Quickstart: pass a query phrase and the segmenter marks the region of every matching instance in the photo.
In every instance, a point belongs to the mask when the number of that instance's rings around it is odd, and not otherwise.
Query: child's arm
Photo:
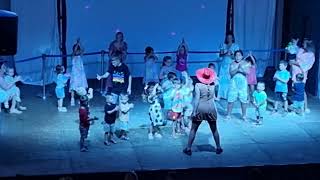
[[[119,106],[117,106],[112,110],[106,112],[109,114],[115,113],[114,112],[119,110]]]
[[[132,79],[132,76],[130,75],[129,74],[129,78],[128,82],[129,80],[128,85],[127,93],[130,95],[131,93]]]
[[[110,74],[111,73],[107,72],[105,74],[101,76],[98,74],[97,75],[97,79],[100,80],[108,77]]]

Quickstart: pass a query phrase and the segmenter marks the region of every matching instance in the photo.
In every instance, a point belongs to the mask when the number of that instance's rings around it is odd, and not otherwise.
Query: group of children
[[[179,134],[188,133],[191,128],[191,117],[193,110],[192,104],[194,87],[192,78],[187,74],[187,65],[188,49],[184,39],[178,48],[176,56],[176,68],[172,64],[172,58],[169,56],[164,56],[160,72],[158,72],[156,65],[158,59],[152,47],[145,48],[145,73],[143,81],[144,85],[143,100],[150,104],[148,114],[149,114],[150,124],[148,134],[148,139],[162,138],[160,127],[166,125],[168,121],[172,121],[172,137],[177,138]],[[108,145],[117,143],[114,138],[115,128],[115,123],[117,119],[119,123],[120,137],[123,140],[129,140],[128,133],[129,111],[134,108],[134,105],[128,102],[131,91],[131,83],[132,79],[128,68],[121,60],[120,56],[115,55],[111,60],[111,65],[108,71],[103,75],[97,75],[98,80],[111,76],[112,82],[112,88],[108,90],[106,97],[105,114],[103,126],[105,134],[104,144]],[[304,113],[304,74],[300,73],[296,75],[296,79],[293,84],[293,105],[289,107],[287,98],[288,88],[287,84],[291,76],[287,69],[288,61],[280,61],[279,65],[279,69],[274,76],[276,98],[273,113],[277,111],[279,102],[283,102],[285,111],[291,110],[299,114]],[[256,110],[256,124],[261,125],[267,108],[267,95],[265,92],[265,82],[257,82],[256,73],[256,60],[250,53],[248,57],[244,58],[250,65],[248,72],[246,75],[249,88],[249,92],[248,101],[252,103]],[[89,122],[95,120],[89,118],[89,109],[88,102],[90,98],[85,95],[80,95],[80,107],[79,111],[80,117],[81,150],[86,152],[87,148],[84,144],[90,126]],[[64,89],[66,83],[70,77],[65,71],[63,67],[59,65],[55,68],[57,73],[56,89],[55,89],[58,100],[58,110],[65,113],[66,109],[63,107]],[[217,90],[219,87],[219,78],[216,78],[214,84]],[[210,63],[208,67],[216,70],[215,64]],[[80,90],[76,90],[78,96]],[[214,100],[220,100],[217,96]]]

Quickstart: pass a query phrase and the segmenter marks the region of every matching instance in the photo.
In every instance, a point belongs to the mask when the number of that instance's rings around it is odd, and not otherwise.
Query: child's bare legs
[[[172,135],[175,139],[177,137],[176,134],[176,129],[178,122],[177,120],[174,120],[172,124]]]
[[[64,106],[63,108],[63,98],[59,99],[58,100],[58,111],[61,112],[67,112],[67,110]]]
[[[110,145],[109,138],[109,132],[105,132],[104,137],[104,144],[109,146]]]
[[[228,102],[227,109],[227,114],[226,118],[229,119],[231,118],[231,114],[233,106],[233,102]]]
[[[249,85],[249,101],[252,102],[253,100],[253,99],[252,95],[255,89],[255,85]]]
[[[285,112],[288,112],[288,101],[286,99],[284,102],[284,108]]]
[[[10,113],[21,114],[22,112],[17,109],[16,108],[16,104],[17,106],[16,102],[17,104],[16,97],[15,95],[12,99],[12,105],[11,103]]]
[[[148,137],[150,140],[154,138],[153,132],[154,130],[153,124],[151,122],[149,129]]]
[[[274,108],[272,112],[273,114],[277,112],[278,108],[278,106],[279,102],[277,101],[275,101],[274,106]]]
[[[246,120],[246,115],[247,103],[245,103],[241,102],[241,103],[242,117],[245,122]]]
[[[5,101],[4,104],[5,109],[9,109],[9,101]]]
[[[75,106],[75,96],[74,98],[75,94],[73,90],[71,90],[71,101],[70,102],[71,106]]]

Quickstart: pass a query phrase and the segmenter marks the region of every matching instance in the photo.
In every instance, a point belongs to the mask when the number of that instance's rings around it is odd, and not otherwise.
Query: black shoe
[[[183,154],[184,153],[189,156],[193,155],[192,154],[192,153],[191,149],[184,148],[186,149],[183,150]]]
[[[220,154],[224,151],[223,150],[222,148],[217,148],[215,152],[217,153],[215,154]]]

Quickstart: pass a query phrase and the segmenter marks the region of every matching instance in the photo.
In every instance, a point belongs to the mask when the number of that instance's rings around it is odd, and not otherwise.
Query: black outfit
[[[119,94],[124,93],[126,92],[129,84],[129,79],[130,73],[129,68],[124,64],[122,62],[120,66],[115,67],[111,65],[109,68],[108,73],[110,74],[112,82],[112,87],[107,90],[110,92],[119,95]]]
[[[114,104],[107,104],[106,102],[105,109],[105,123],[110,124],[114,124],[116,120],[117,116],[117,111],[112,112],[114,113],[108,114],[107,112],[112,110],[117,106]]]

